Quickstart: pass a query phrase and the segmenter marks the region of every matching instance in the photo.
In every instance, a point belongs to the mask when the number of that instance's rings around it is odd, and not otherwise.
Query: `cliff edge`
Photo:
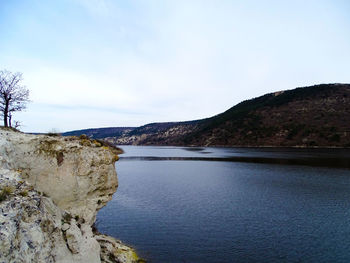
[[[29,135],[0,127],[0,262],[140,262],[134,250],[124,245],[116,239],[94,232],[92,228],[98,210],[110,200],[118,185],[114,164],[118,157],[119,150],[110,147],[104,146],[99,142],[85,138],[48,136],[42,135]]]

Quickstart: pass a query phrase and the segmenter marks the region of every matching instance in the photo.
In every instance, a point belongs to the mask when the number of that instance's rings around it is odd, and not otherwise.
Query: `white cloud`
[[[312,2],[305,6],[303,1],[285,3],[273,1],[263,4],[259,1],[166,1],[141,1],[75,0],[77,5],[70,5],[68,1],[42,1],[45,12],[26,10],[26,17],[17,12],[12,30],[20,35],[10,34],[12,38],[0,43],[2,50],[0,60],[7,69],[24,72],[24,79],[31,92],[33,103],[22,116],[29,127],[45,127],[67,129],[106,126],[138,125],[156,121],[189,120],[210,116],[222,112],[240,101],[261,95],[268,92],[324,82],[349,82],[348,72],[350,57],[349,49],[350,39],[348,33],[349,21],[332,2]],[[52,2],[60,7],[60,12],[54,12]],[[56,106],[49,111],[47,104]],[[30,28],[26,27],[30,19]]]

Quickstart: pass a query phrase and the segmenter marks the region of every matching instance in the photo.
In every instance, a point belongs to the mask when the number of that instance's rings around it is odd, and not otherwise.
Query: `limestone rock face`
[[[0,186],[2,190],[9,189],[5,200],[0,203],[0,262],[96,262],[100,262],[100,246],[92,234],[91,227],[84,225],[88,231],[83,231],[82,225],[79,229],[74,219],[66,223],[65,212],[54,204],[50,198],[42,196],[29,185],[21,180],[18,172],[0,169]],[[67,231],[63,231],[62,224],[69,225],[69,229],[74,229],[76,233],[80,238],[75,246],[78,247],[77,251],[71,248],[70,244],[67,237]]]
[[[137,262],[136,254],[132,249],[109,237],[109,249],[105,248],[106,241],[101,241],[101,234],[93,233],[91,225],[95,222],[96,212],[110,200],[117,187],[117,179],[114,164],[117,159],[117,149],[105,147],[98,143],[85,138],[81,139],[70,137],[53,137],[41,135],[29,135],[0,128],[0,262],[106,262],[104,259],[113,260],[108,262]]]
[[[6,161],[8,169],[15,169],[21,171],[22,178],[32,184],[36,190],[42,192],[49,197],[61,208],[70,212],[72,215],[84,218],[88,223],[92,224],[95,220],[97,210],[105,205],[112,197],[117,188],[117,178],[114,165],[116,158],[116,153],[111,148],[103,147],[97,143],[96,144],[86,139],[81,140],[71,137],[54,137],[39,135],[30,135],[14,132],[0,130],[0,137],[5,138],[0,140],[0,154]]]

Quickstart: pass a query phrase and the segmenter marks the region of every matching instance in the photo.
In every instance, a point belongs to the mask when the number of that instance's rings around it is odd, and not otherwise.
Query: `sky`
[[[350,0],[295,0],[291,1],[237,0],[31,0],[0,0],[0,69],[23,73],[23,83],[30,91],[30,101],[26,111],[14,114],[14,119],[22,123],[21,130],[31,132],[65,131],[88,128],[138,126],[153,122],[180,121],[199,119],[212,116],[222,112],[242,101],[272,92],[323,83],[350,83]]]

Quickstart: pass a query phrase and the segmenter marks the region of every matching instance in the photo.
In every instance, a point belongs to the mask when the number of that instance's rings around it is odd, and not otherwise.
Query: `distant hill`
[[[84,134],[92,138],[96,139],[100,139],[108,137],[117,137],[121,136],[125,133],[129,132],[135,128],[131,127],[110,127],[108,128],[95,128],[79,130],[66,132],[61,135],[66,136],[78,136],[82,134]]]
[[[111,142],[118,144],[153,145],[224,146],[246,146],[311,147],[350,147],[350,84],[323,84],[309,87],[299,88],[272,93],[239,103],[221,114],[206,119],[184,122],[154,123],[135,128],[110,128],[94,129],[94,138],[104,138]],[[103,129],[117,129],[107,131]]]

